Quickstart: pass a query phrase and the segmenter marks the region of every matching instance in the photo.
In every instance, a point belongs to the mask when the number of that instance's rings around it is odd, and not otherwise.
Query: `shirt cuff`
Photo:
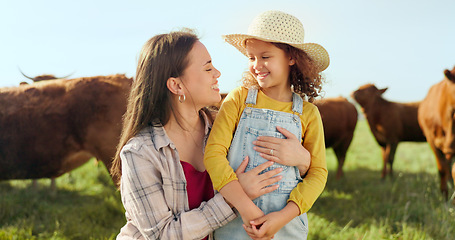
[[[223,226],[237,217],[233,210],[226,202],[223,196],[219,193],[218,193],[212,198],[214,206],[212,208],[214,212],[215,210],[215,216],[219,216],[217,223],[217,227],[215,229]]]

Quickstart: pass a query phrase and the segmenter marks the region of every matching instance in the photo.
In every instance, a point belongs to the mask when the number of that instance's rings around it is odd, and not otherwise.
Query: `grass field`
[[[426,143],[403,143],[399,145],[394,163],[395,179],[380,180],[380,173],[382,166],[380,151],[368,128],[366,121],[362,120],[358,123],[353,142],[349,150],[344,168],[345,178],[338,181],[334,179],[337,165],[336,158],[330,148],[327,153],[329,176],[327,187],[308,214],[310,227],[309,239],[329,239],[333,240],[346,239],[421,239],[450,240],[455,239],[455,207],[443,200],[439,190],[439,179],[433,154]],[[91,161],[80,168],[57,179],[57,193],[53,194],[49,192],[50,180],[40,180],[38,190],[31,189],[31,180],[0,181],[0,239],[113,239],[125,222],[124,215],[119,193],[115,190],[104,166],[95,164],[95,161]],[[453,185],[449,189],[453,193]]]

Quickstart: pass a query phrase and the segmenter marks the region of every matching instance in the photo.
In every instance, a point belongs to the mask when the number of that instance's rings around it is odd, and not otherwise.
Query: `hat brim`
[[[230,34],[228,35],[223,35],[222,37],[225,41],[233,46],[239,50],[243,55],[247,56],[245,41],[248,39],[257,39],[262,41],[288,44],[292,46],[302,50],[314,61],[320,72],[324,71],[330,64],[330,60],[328,52],[321,45],[314,43],[303,43],[303,44],[287,42],[279,41],[274,40],[247,34]]]

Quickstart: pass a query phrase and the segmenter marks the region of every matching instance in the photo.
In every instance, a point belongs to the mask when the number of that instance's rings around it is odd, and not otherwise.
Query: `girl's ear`
[[[183,92],[182,83],[180,79],[178,78],[170,77],[167,81],[167,87],[171,93],[178,95],[182,95],[184,94]]]

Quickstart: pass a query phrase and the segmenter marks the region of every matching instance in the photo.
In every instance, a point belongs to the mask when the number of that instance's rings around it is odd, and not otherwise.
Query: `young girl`
[[[279,11],[267,11],[256,17],[249,28],[248,34],[234,34],[224,36],[225,40],[249,58],[249,71],[245,74],[242,86],[229,93],[222,105],[207,143],[204,160],[205,165],[215,188],[235,207],[242,219],[238,218],[215,231],[215,239],[240,239],[275,236],[275,239],[306,239],[308,229],[306,213],[324,189],[327,178],[323,130],[321,118],[317,107],[311,103],[321,90],[321,72],[329,66],[329,55],[322,46],[312,43],[303,43],[304,31],[301,22],[293,16]],[[268,160],[277,162],[264,171],[278,168],[282,169],[278,190],[264,195],[251,201],[241,187],[233,170],[240,165],[239,159],[249,156],[247,171]],[[291,159],[283,157],[296,149],[288,145],[292,139],[298,139],[309,152],[307,158],[311,158],[311,165],[306,173],[305,159]],[[290,141],[272,139],[269,137],[279,137]],[[243,221],[245,231],[239,231]],[[306,97],[309,102],[304,101],[301,97]]]

